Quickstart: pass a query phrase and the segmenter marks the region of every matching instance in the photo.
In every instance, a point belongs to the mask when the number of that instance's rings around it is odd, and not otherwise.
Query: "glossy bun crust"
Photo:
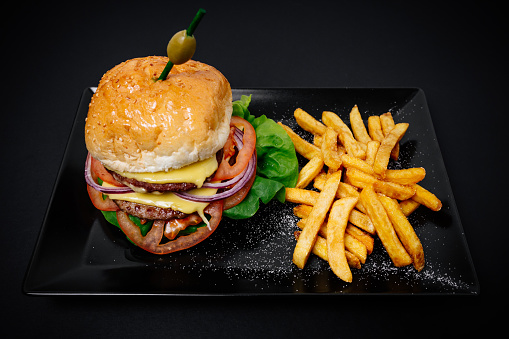
[[[90,103],[85,128],[85,138],[86,146],[91,155],[100,161],[109,169],[122,172],[155,172],[178,168],[209,158],[223,147],[228,137],[232,107],[232,94],[229,82],[218,70],[206,64],[191,60],[181,65],[174,65],[166,80],[162,81],[154,81],[162,72],[168,60],[166,57],[152,56],[128,60],[116,66],[104,74]]]

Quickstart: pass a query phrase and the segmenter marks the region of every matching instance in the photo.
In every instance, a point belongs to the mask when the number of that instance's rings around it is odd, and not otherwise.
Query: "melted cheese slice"
[[[180,198],[171,192],[160,193],[162,194],[146,193],[136,193],[114,194],[108,194],[110,199],[128,201],[163,208],[169,208],[180,211],[187,214],[197,212],[202,216],[204,208],[209,204],[207,203],[194,202]],[[197,188],[186,192],[192,194],[206,196],[215,194],[218,189],[204,188]],[[109,187],[113,187],[113,185],[103,182],[102,186]]]
[[[116,172],[119,174],[127,178],[132,178],[144,182],[156,184],[177,183],[194,183],[197,187],[201,187],[206,179],[212,175],[218,168],[218,164],[215,156],[211,157],[211,158],[177,169],[152,173],[144,172],[145,173]]]

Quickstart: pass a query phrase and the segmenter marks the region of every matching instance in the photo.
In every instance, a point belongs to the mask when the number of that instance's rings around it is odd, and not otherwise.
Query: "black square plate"
[[[83,175],[86,152],[84,141],[84,124],[93,90],[89,87],[83,93],[51,199],[24,283],[23,289],[26,294],[43,295],[90,294],[97,295],[127,294],[132,295],[248,295],[359,294],[478,294],[479,287],[423,91],[415,88],[333,89],[233,89],[234,100],[252,93],[251,114],[264,115],[298,129],[292,113],[298,106],[319,119],[323,110],[335,111],[348,123],[348,113],[354,104],[358,105],[363,118],[391,111],[396,122],[409,122],[410,127],[401,143],[401,160],[391,166],[406,168],[421,165],[428,173],[422,185],[437,195],[443,202],[442,211],[433,212],[421,207],[409,217],[423,245],[426,261],[426,267],[419,273],[412,267],[394,268],[380,241],[376,241],[374,250],[360,270],[353,269],[353,282],[349,284],[340,281],[332,272],[327,263],[312,254],[304,270],[299,269],[291,262],[295,240],[292,233],[298,229],[290,203],[282,204],[276,201],[261,206],[259,211],[252,219],[236,221],[224,218],[219,228],[207,240],[188,250],[164,256],[157,256],[141,250],[130,244],[119,229],[107,223],[100,212],[94,208],[89,200]]]

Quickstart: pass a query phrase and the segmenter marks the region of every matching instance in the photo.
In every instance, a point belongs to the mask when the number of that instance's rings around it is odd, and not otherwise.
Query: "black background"
[[[247,337],[314,336],[324,335],[345,338],[370,337],[382,334],[401,336],[438,336],[471,334],[475,330],[494,332],[502,327],[499,305],[504,307],[508,263],[505,245],[508,237],[506,212],[507,172],[507,130],[503,125],[507,120],[506,24],[499,6],[466,1],[454,3],[393,1],[314,1],[194,2],[126,1],[66,3],[15,3],[4,11],[2,26],[2,102],[6,102],[0,123],[2,196],[1,200],[2,226],[0,257],[3,274],[0,284],[2,308],[8,313],[1,318],[3,333],[13,332],[23,336],[123,337],[127,336],[222,337],[230,335]],[[22,294],[22,284],[49,201],[78,103],[84,88],[96,85],[104,72],[124,60],[145,55],[165,55],[167,40],[178,30],[185,29],[200,6],[208,11],[196,32],[198,48],[194,58],[215,66],[227,77],[234,88],[311,87],[418,87],[424,90],[480,284],[480,294],[476,296],[440,296],[234,297],[98,297],[35,297]]]

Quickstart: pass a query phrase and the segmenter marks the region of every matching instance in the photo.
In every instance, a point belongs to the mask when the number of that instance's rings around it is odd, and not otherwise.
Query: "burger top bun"
[[[232,110],[232,94],[229,82],[218,70],[206,64],[191,60],[181,65],[174,65],[166,80],[162,81],[154,81],[161,73],[168,61],[167,57],[152,56],[128,60],[116,66],[104,74],[90,103],[85,128],[85,138],[86,146],[92,157],[96,158],[111,170],[122,172],[156,172],[179,168],[214,156],[224,145],[229,135]]]

